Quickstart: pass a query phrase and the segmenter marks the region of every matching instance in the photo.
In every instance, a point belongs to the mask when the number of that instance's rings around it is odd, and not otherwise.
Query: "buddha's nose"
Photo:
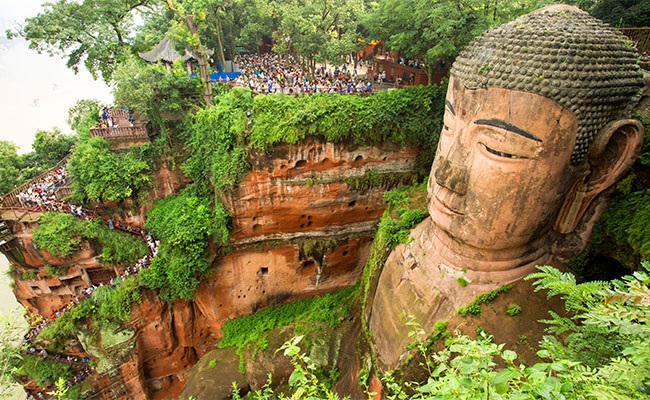
[[[456,157],[460,156],[459,152],[452,150],[448,157],[443,158],[435,170],[434,175],[437,183],[442,186],[460,195],[464,195],[467,193],[468,183],[468,172],[466,167],[464,166],[465,162],[461,159],[462,163],[454,162]]]

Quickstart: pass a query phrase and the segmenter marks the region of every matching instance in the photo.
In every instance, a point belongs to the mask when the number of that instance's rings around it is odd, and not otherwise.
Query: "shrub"
[[[105,200],[114,201],[131,197],[133,193],[151,182],[149,174],[151,166],[142,156],[136,146],[130,148],[128,152],[116,154],[112,152],[107,141],[99,137],[94,137],[82,141],[76,147],[68,165],[69,172],[72,179],[72,197],[79,201],[94,200],[98,201]]]
[[[410,144],[418,146],[420,150],[418,164],[424,173],[428,173],[442,125],[446,86],[418,86],[391,91],[382,91],[366,97],[352,95],[318,94],[298,97],[276,94],[255,97],[252,111],[253,121],[249,134],[252,147],[259,149],[265,149],[280,143],[296,144],[307,136],[319,136],[330,142],[352,142],[356,144],[369,145],[385,143]]]
[[[249,315],[240,316],[225,322],[221,329],[223,335],[217,344],[220,348],[237,346],[237,352],[240,356],[240,368],[243,362],[243,349],[247,346],[256,345],[262,348],[268,346],[268,337],[264,336],[275,327],[286,326],[292,323],[303,321],[309,325],[312,331],[315,327],[315,323],[324,323],[333,328],[337,328],[343,319],[348,315],[349,311],[345,303],[356,291],[358,287],[354,286],[349,288],[319,296],[298,300],[278,306],[268,307]],[[266,346],[260,344],[266,341]],[[306,329],[301,333],[307,333]]]
[[[468,285],[468,283],[466,279],[462,277],[458,277],[456,280],[462,288]]]
[[[29,379],[33,379],[42,387],[48,387],[49,385],[54,383],[61,377],[65,379],[69,378],[73,372],[70,365],[68,364],[52,360],[47,360],[35,355],[25,355],[20,367],[17,372],[17,375],[26,375]]]
[[[161,291],[159,296],[167,301],[180,298],[188,299],[192,297],[195,288],[210,266],[207,248],[211,237],[216,243],[225,244],[229,241],[228,224],[229,214],[219,203],[212,211],[207,198],[197,197],[193,192],[193,188],[189,187],[182,191],[180,195],[170,195],[160,200],[156,200],[147,217],[146,225],[148,230],[162,242],[157,256],[152,262],[150,267],[139,274],[144,286]]]
[[[100,219],[84,220],[67,213],[46,212],[38,219],[38,224],[33,231],[34,242],[38,248],[44,248],[57,256],[67,256],[80,248],[82,240],[86,240],[97,243],[101,248],[102,261],[108,263],[120,263],[124,262],[131,263],[136,261],[147,253],[147,248],[143,241],[129,234],[109,229]]]
[[[185,123],[188,147],[190,151],[190,156],[182,167],[185,174],[192,178],[198,188],[200,194],[212,193],[211,187],[219,193],[236,184],[237,179],[246,169],[247,150],[243,142],[242,134],[246,128],[247,122],[246,112],[251,108],[253,103],[251,90],[236,87],[224,95],[216,98],[216,104],[189,116]]]
[[[113,286],[105,286],[97,288],[88,300],[79,302],[77,306],[63,314],[40,332],[38,336],[41,340],[54,342],[55,346],[61,345],[66,338],[76,335],[79,329],[78,324],[93,313],[97,312],[97,319],[100,324],[123,323],[129,321],[131,305],[141,301],[140,285],[136,276],[131,276]]]

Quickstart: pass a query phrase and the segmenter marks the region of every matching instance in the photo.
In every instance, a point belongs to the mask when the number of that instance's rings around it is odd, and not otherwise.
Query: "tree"
[[[118,66],[114,75],[115,84],[113,90],[115,102],[145,116],[151,121],[153,130],[171,146],[175,143],[173,135],[175,125],[184,119],[186,113],[198,107],[202,89],[200,79],[188,75],[183,62],[179,60],[172,67],[169,72],[160,64],[148,64],[135,57],[131,57]]]
[[[39,163],[48,169],[55,165],[69,153],[76,140],[76,136],[62,134],[58,128],[55,128],[51,131],[39,130],[36,134],[32,147]]]
[[[73,185],[73,197],[80,201],[91,200],[99,201],[104,200],[113,201],[128,198],[137,190],[150,181],[149,171],[151,166],[137,154],[137,149],[133,146],[129,152],[116,155],[112,152],[108,143],[102,138],[95,137],[80,143],[76,148],[68,166]]]
[[[20,163],[16,145],[7,141],[0,141],[0,193],[4,194],[14,189],[18,185],[19,179]]]
[[[78,135],[87,138],[89,137],[89,129],[94,126],[100,123],[100,119],[99,112],[102,107],[101,103],[97,100],[84,99],[82,100],[78,100],[74,106],[69,109],[67,122]]]
[[[650,0],[600,0],[593,5],[588,11],[595,17],[601,19],[613,26],[618,27],[645,27],[650,26]]]
[[[124,52],[130,49],[130,39],[132,16],[133,11],[153,4],[157,0],[85,0],[81,3],[73,0],[59,0],[54,3],[45,3],[45,10],[34,17],[26,19],[26,25],[17,30],[5,32],[8,38],[22,36],[30,43],[29,47],[40,52],[46,52],[50,55],[59,55],[67,57],[67,66],[76,73],[82,61],[95,80],[100,73],[105,82],[110,82],[114,68],[124,58]]]
[[[26,331],[26,325],[23,318],[24,314],[24,310],[10,310],[8,314],[4,315],[0,315],[0,399],[8,399],[15,398],[16,392],[16,382],[13,376],[19,366],[22,357],[19,351],[20,343],[22,334]]]
[[[275,32],[276,43],[274,50],[281,53],[289,53],[292,49],[300,56],[304,66],[308,69],[313,77],[317,61],[323,61],[330,57],[336,57],[348,53],[350,47],[333,45],[332,42],[342,40],[344,32],[354,33],[360,16],[365,12],[365,3],[360,0],[330,1],[323,0],[297,0],[290,2],[282,3],[278,7],[281,18],[279,30]],[[353,36],[346,36],[346,43],[350,43]],[[341,54],[338,50],[346,52]]]
[[[208,55],[199,34],[199,25],[206,23],[206,10],[210,4],[208,0],[164,0],[168,10],[172,11],[178,19],[171,27],[175,34],[174,37],[182,44],[191,48],[197,58],[199,69],[199,75],[203,84],[203,95],[206,106],[209,106],[212,102],[212,85],[210,75],[210,67],[208,61]]]
[[[501,2],[493,0],[438,0],[434,2],[430,0],[386,0],[377,4],[370,14],[364,19],[364,25],[368,30],[371,38],[382,40],[387,48],[400,51],[405,58],[422,58],[426,66],[430,85],[435,67],[442,60],[453,61],[463,47],[482,32],[514,18],[538,7],[546,2],[533,0],[525,0],[509,2]]]

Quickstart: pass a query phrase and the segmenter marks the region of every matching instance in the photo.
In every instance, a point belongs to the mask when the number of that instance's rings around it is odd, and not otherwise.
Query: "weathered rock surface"
[[[213,272],[199,284],[192,301],[162,302],[152,291],[143,291],[143,302],[132,307],[130,327],[135,333],[131,356],[98,379],[94,385],[95,397],[106,399],[123,398],[164,399],[179,395],[191,368],[201,357],[214,348],[223,322],[238,315],[250,313],[260,308],[349,286],[358,280],[367,256],[377,222],[384,210],[382,195],[387,186],[411,182],[414,177],[414,162],[417,149],[393,146],[375,147],[325,143],[316,139],[309,139],[300,144],[275,146],[268,154],[256,154],[249,160],[252,167],[236,189],[224,199],[233,217],[230,246],[225,251],[214,248]],[[110,280],[114,273],[101,268],[96,259],[98,252],[86,243],[81,250],[66,258],[59,258],[42,249],[36,249],[31,242],[33,224],[14,222],[12,226],[18,237],[17,247],[10,258],[21,270],[37,270],[34,279],[22,280],[19,272],[15,287],[16,298],[31,311],[46,317],[94,282]],[[145,203],[139,204],[130,199],[121,204],[122,211],[114,204],[105,204],[98,211],[132,226],[142,226],[153,199],[177,192],[186,182],[178,170],[165,166],[154,174],[155,188]],[[46,265],[72,265],[61,279],[46,278],[42,268]],[[267,371],[260,371],[260,382],[264,382]]]

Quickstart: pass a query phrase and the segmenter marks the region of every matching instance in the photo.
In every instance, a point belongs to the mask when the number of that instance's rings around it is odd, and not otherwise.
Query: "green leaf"
[[[501,357],[505,360],[509,362],[511,362],[517,358],[517,355],[514,351],[510,350],[504,350],[502,355]]]
[[[501,371],[496,374],[492,379],[492,383],[496,385],[506,382],[517,377],[518,373],[515,371],[508,368]]]
[[[295,387],[297,383],[303,381],[305,378],[304,372],[300,369],[296,368],[290,376],[288,382],[291,387]]]

